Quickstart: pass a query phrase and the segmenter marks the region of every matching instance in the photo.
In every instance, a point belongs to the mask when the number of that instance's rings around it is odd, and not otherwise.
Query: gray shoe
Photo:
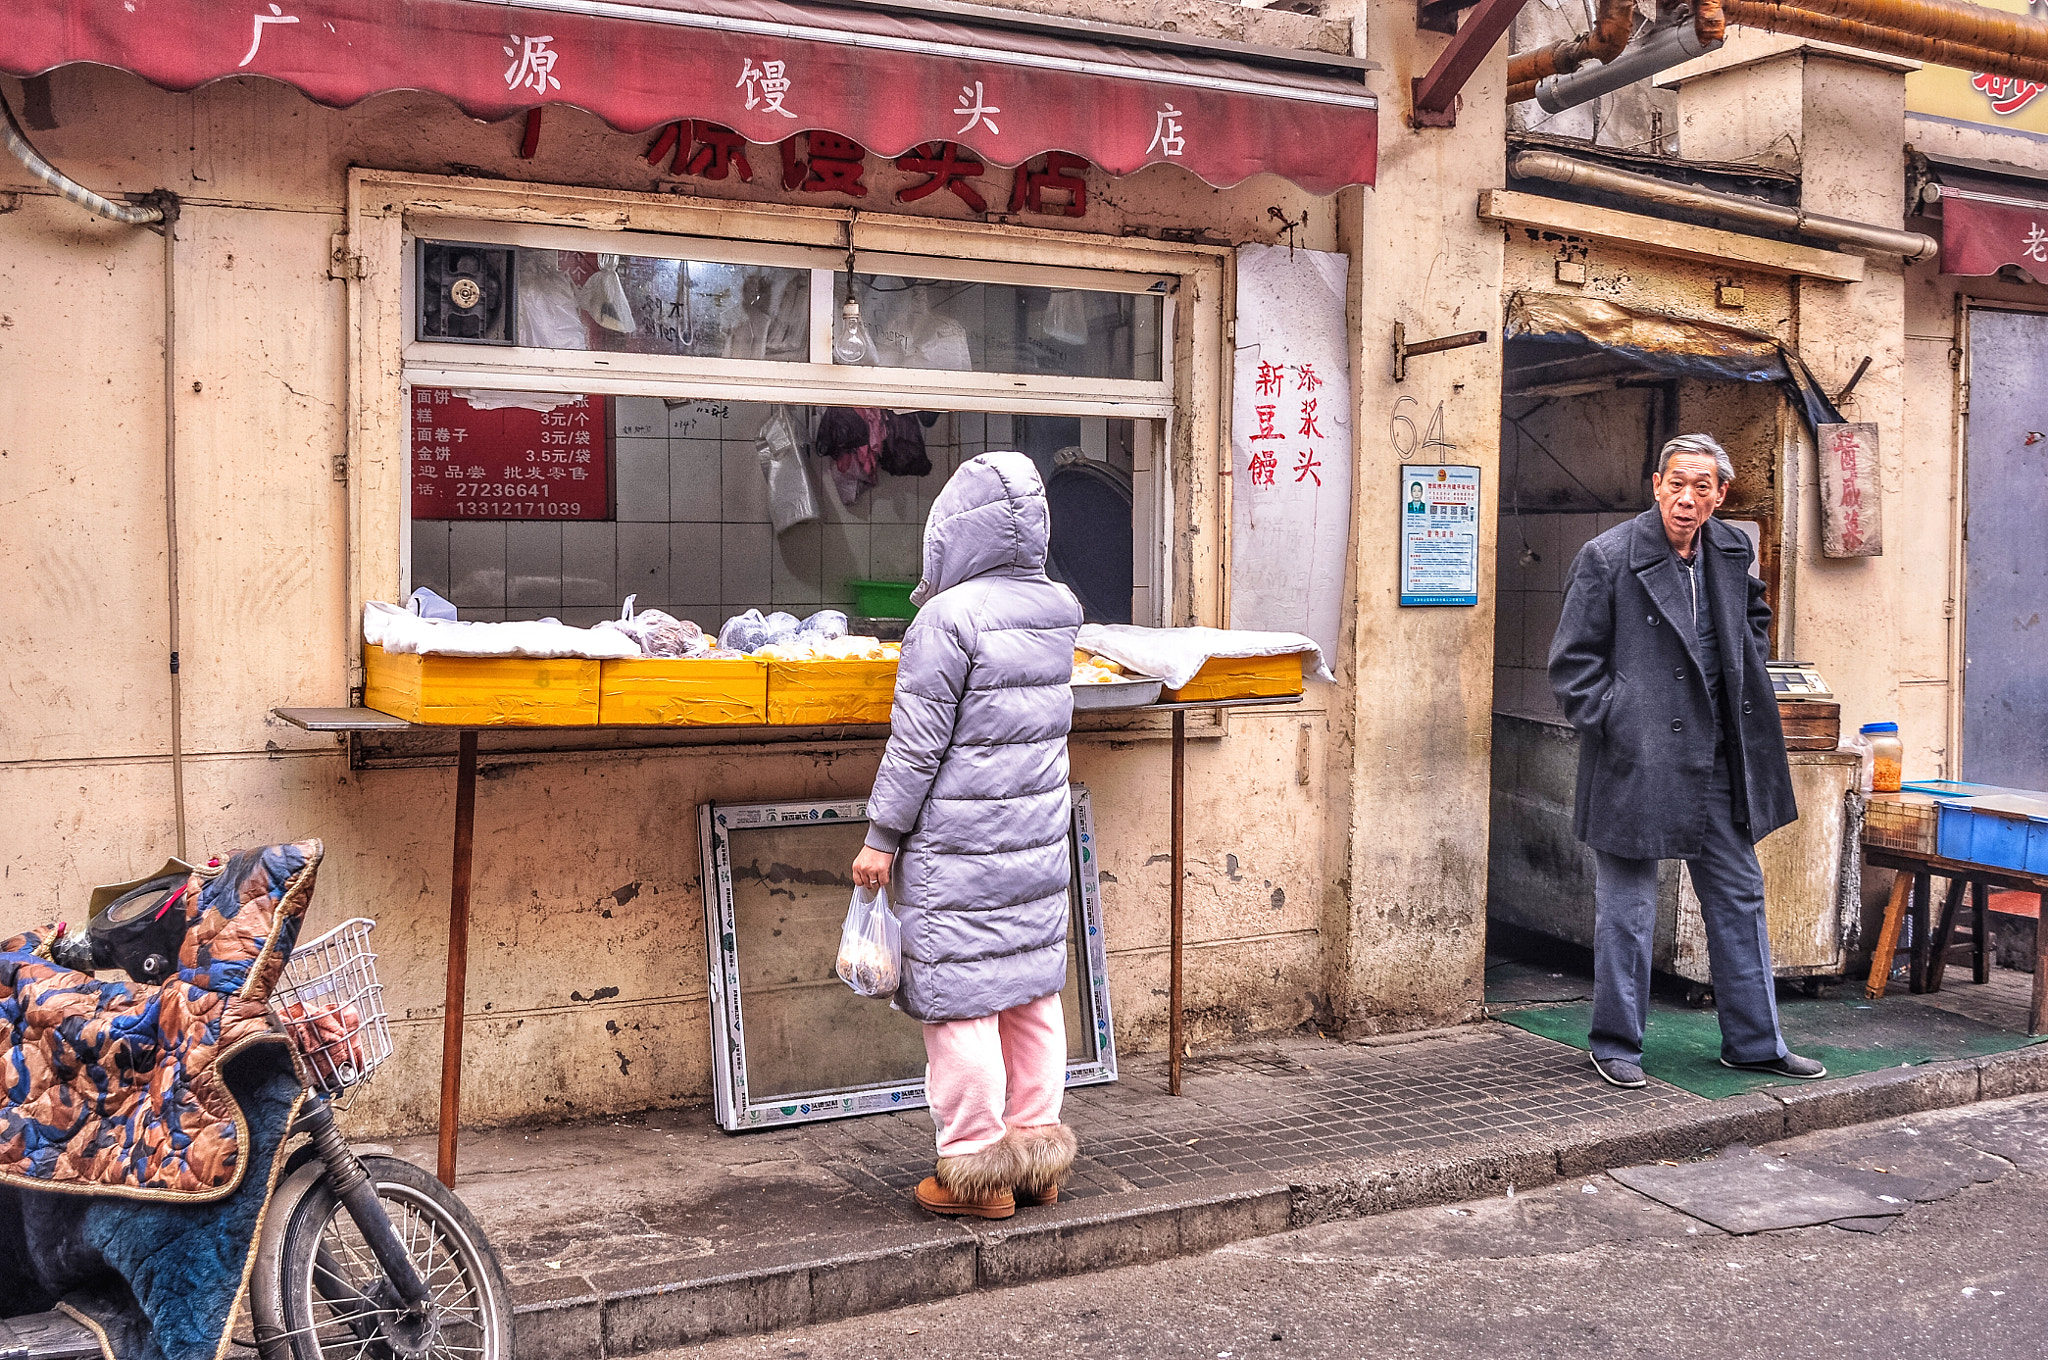
[[[1597,1073],[1609,1084],[1622,1089],[1636,1089],[1646,1086],[1646,1077],[1639,1064],[1625,1059],[1616,1058],[1604,1059],[1592,1055],[1591,1061]]]
[[[1827,1076],[1827,1069],[1819,1062],[1789,1052],[1783,1056],[1757,1062],[1737,1062],[1722,1058],[1722,1064],[1732,1069],[1803,1080],[1814,1080]]]

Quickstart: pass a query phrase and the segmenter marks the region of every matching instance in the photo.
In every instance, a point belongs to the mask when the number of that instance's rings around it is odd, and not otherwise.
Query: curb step
[[[690,1274],[691,1261],[674,1261],[518,1287],[516,1360],[607,1360],[724,1337],[781,1331],[970,1293],[1202,1253],[1233,1242],[1338,1219],[1481,1198],[1628,1165],[1687,1156],[1735,1143],[1759,1145],[1810,1132],[2048,1090],[2048,1044],[1972,1059],[1897,1068],[1635,1115],[1611,1125],[1567,1130],[1553,1142],[1530,1148],[1527,1139],[1476,1142],[1437,1158],[1341,1162],[1280,1176],[1241,1176],[1186,1186],[1065,1202],[998,1222],[944,1221],[909,1215],[892,1241],[843,1254],[726,1262],[722,1273]]]

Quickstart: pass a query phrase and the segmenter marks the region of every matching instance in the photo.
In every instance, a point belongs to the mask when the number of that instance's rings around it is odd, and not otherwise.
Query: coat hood
[[[1033,460],[1020,452],[996,451],[979,455],[960,466],[936,497],[924,531],[921,581],[911,595],[912,604],[923,605],[934,595],[970,579],[995,571],[1043,573],[1049,542],[1049,507],[1041,478]]]

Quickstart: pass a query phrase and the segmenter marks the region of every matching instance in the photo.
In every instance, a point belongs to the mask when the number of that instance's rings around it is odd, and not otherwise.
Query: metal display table
[[[277,717],[304,730],[319,733],[455,733],[458,738],[437,1157],[437,1177],[452,1189],[456,1173],[471,897],[478,743],[479,727],[414,723],[367,707],[320,708],[282,707],[272,710]],[[1186,711],[1240,707],[1272,707],[1301,702],[1301,695],[1154,704],[1098,712],[1168,712],[1172,714],[1170,896],[1170,1033],[1169,1084],[1172,1094],[1180,1095],[1184,1026],[1183,989],[1183,883]],[[565,725],[515,729],[491,726],[492,731],[631,730],[614,724],[600,729]]]

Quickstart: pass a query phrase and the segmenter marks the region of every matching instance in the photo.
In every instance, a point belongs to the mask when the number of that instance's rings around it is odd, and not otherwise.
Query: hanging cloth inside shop
[[[922,426],[917,414],[905,412],[886,412],[886,435],[876,458],[881,471],[895,476],[918,477],[928,474],[934,469],[926,450]]]
[[[827,408],[823,414],[813,443],[816,456],[831,461],[834,484],[843,504],[850,507],[885,474],[899,476],[925,476],[933,470],[925,445],[922,428],[916,414],[871,408]]]
[[[851,508],[861,496],[879,481],[878,454],[887,437],[887,413],[877,408],[827,408],[823,413],[813,443],[816,456],[831,461],[834,486],[843,505]]]

